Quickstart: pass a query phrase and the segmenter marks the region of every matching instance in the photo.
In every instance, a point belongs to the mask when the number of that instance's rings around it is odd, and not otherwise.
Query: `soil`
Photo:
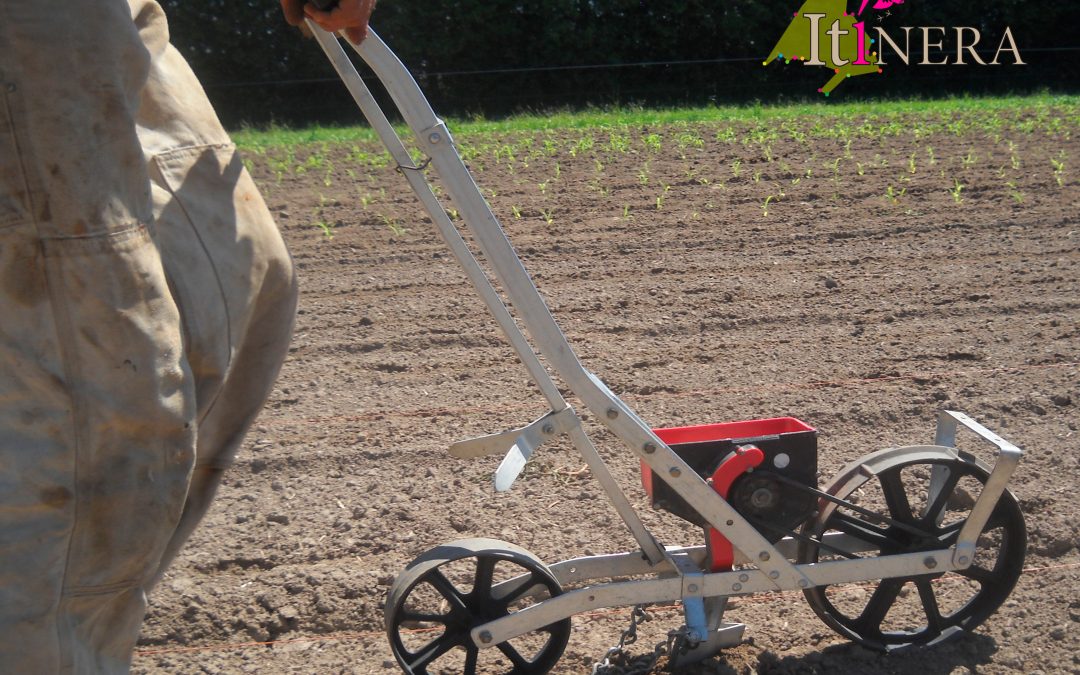
[[[817,428],[821,484],[848,462],[882,448],[932,443],[937,413],[960,409],[1024,449],[1024,458],[1010,485],[1027,518],[1028,550],[1024,573],[1009,600],[974,633],[935,648],[887,656],[847,642],[820,621],[797,592],[733,599],[726,618],[747,624],[744,643],[684,673],[1080,673],[1080,235],[1080,135],[1075,108],[1001,112],[1001,126],[976,123],[980,114],[847,121],[824,118],[472,135],[459,139],[475,177],[582,361],[655,428],[791,415]],[[446,452],[452,442],[527,424],[548,409],[405,183],[371,142],[346,142],[251,153],[250,164],[294,254],[303,287],[295,338],[275,389],[206,519],[153,595],[134,665],[134,672],[373,673],[397,670],[385,637],[382,610],[389,586],[410,560],[437,544],[467,537],[491,537],[515,543],[547,562],[635,549],[635,543],[566,439],[541,447],[511,491],[495,494],[491,480],[500,456],[460,461]],[[650,529],[667,545],[701,545],[701,530],[649,505],[640,483],[638,460],[570,396],[606,461]],[[569,644],[554,673],[588,673],[629,624],[629,607],[575,616]],[[677,606],[659,606],[627,652],[645,656],[683,621]],[[992,447],[967,433],[959,446],[992,461]]]

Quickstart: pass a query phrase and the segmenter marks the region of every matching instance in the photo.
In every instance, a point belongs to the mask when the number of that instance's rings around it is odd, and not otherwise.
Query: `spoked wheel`
[[[961,458],[950,449],[931,446],[888,450],[866,456],[841,473],[826,491],[855,507],[824,502],[818,517],[805,526],[804,532],[817,540],[824,534],[837,532],[848,535],[849,547],[838,546],[845,554],[820,545],[805,542],[800,545],[799,562],[808,563],[854,557],[871,557],[948,548],[956,543],[959,532],[989,475],[989,469],[973,459]],[[967,569],[949,572],[884,579],[870,584],[825,586],[805,590],[806,599],[821,619],[840,634],[873,649],[888,651],[908,646],[937,644],[982,624],[1005,600],[1021,575],[1026,549],[1026,531],[1022,513],[1014,495],[1005,490],[978,540],[974,563]]]
[[[467,539],[436,547],[413,561],[395,581],[390,591],[385,611],[386,627],[393,652],[403,670],[411,675],[446,673],[473,675],[479,671],[529,675],[549,672],[560,657],[569,639],[571,622],[569,617],[540,629],[482,650],[473,643],[470,632],[475,627],[561,593],[561,586],[544,564],[530,553],[509,543],[492,539]]]

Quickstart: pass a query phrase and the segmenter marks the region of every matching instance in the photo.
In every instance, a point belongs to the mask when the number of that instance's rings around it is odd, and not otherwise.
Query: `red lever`
[[[712,476],[711,483],[714,490],[727,500],[730,488],[734,481],[749,470],[760,465],[764,460],[764,453],[755,445],[739,445],[733,455],[721,463]],[[734,552],[730,541],[714,528],[708,526],[710,568],[712,572],[726,571],[732,568],[734,560]]]

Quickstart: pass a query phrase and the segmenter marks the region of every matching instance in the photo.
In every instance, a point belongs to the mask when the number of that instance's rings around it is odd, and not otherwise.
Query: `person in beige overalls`
[[[64,4],[0,0],[0,674],[121,673],[128,671],[149,591],[207,510],[221,477],[269,393],[288,348],[297,298],[296,277],[286,247],[264,203],[188,65],[171,45],[163,10],[152,0],[67,0]],[[352,15],[352,31],[365,27],[371,0],[343,0],[342,7],[368,7],[361,26]],[[282,0],[291,23],[303,16],[301,0]],[[315,19],[336,31],[328,13]]]

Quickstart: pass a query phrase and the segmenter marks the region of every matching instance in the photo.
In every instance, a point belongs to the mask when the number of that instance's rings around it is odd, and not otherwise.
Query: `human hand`
[[[344,30],[346,38],[357,45],[366,37],[368,22],[376,4],[374,0],[340,0],[328,11],[321,11],[305,0],[280,0],[286,21],[292,25],[301,26],[307,17],[329,33]]]

